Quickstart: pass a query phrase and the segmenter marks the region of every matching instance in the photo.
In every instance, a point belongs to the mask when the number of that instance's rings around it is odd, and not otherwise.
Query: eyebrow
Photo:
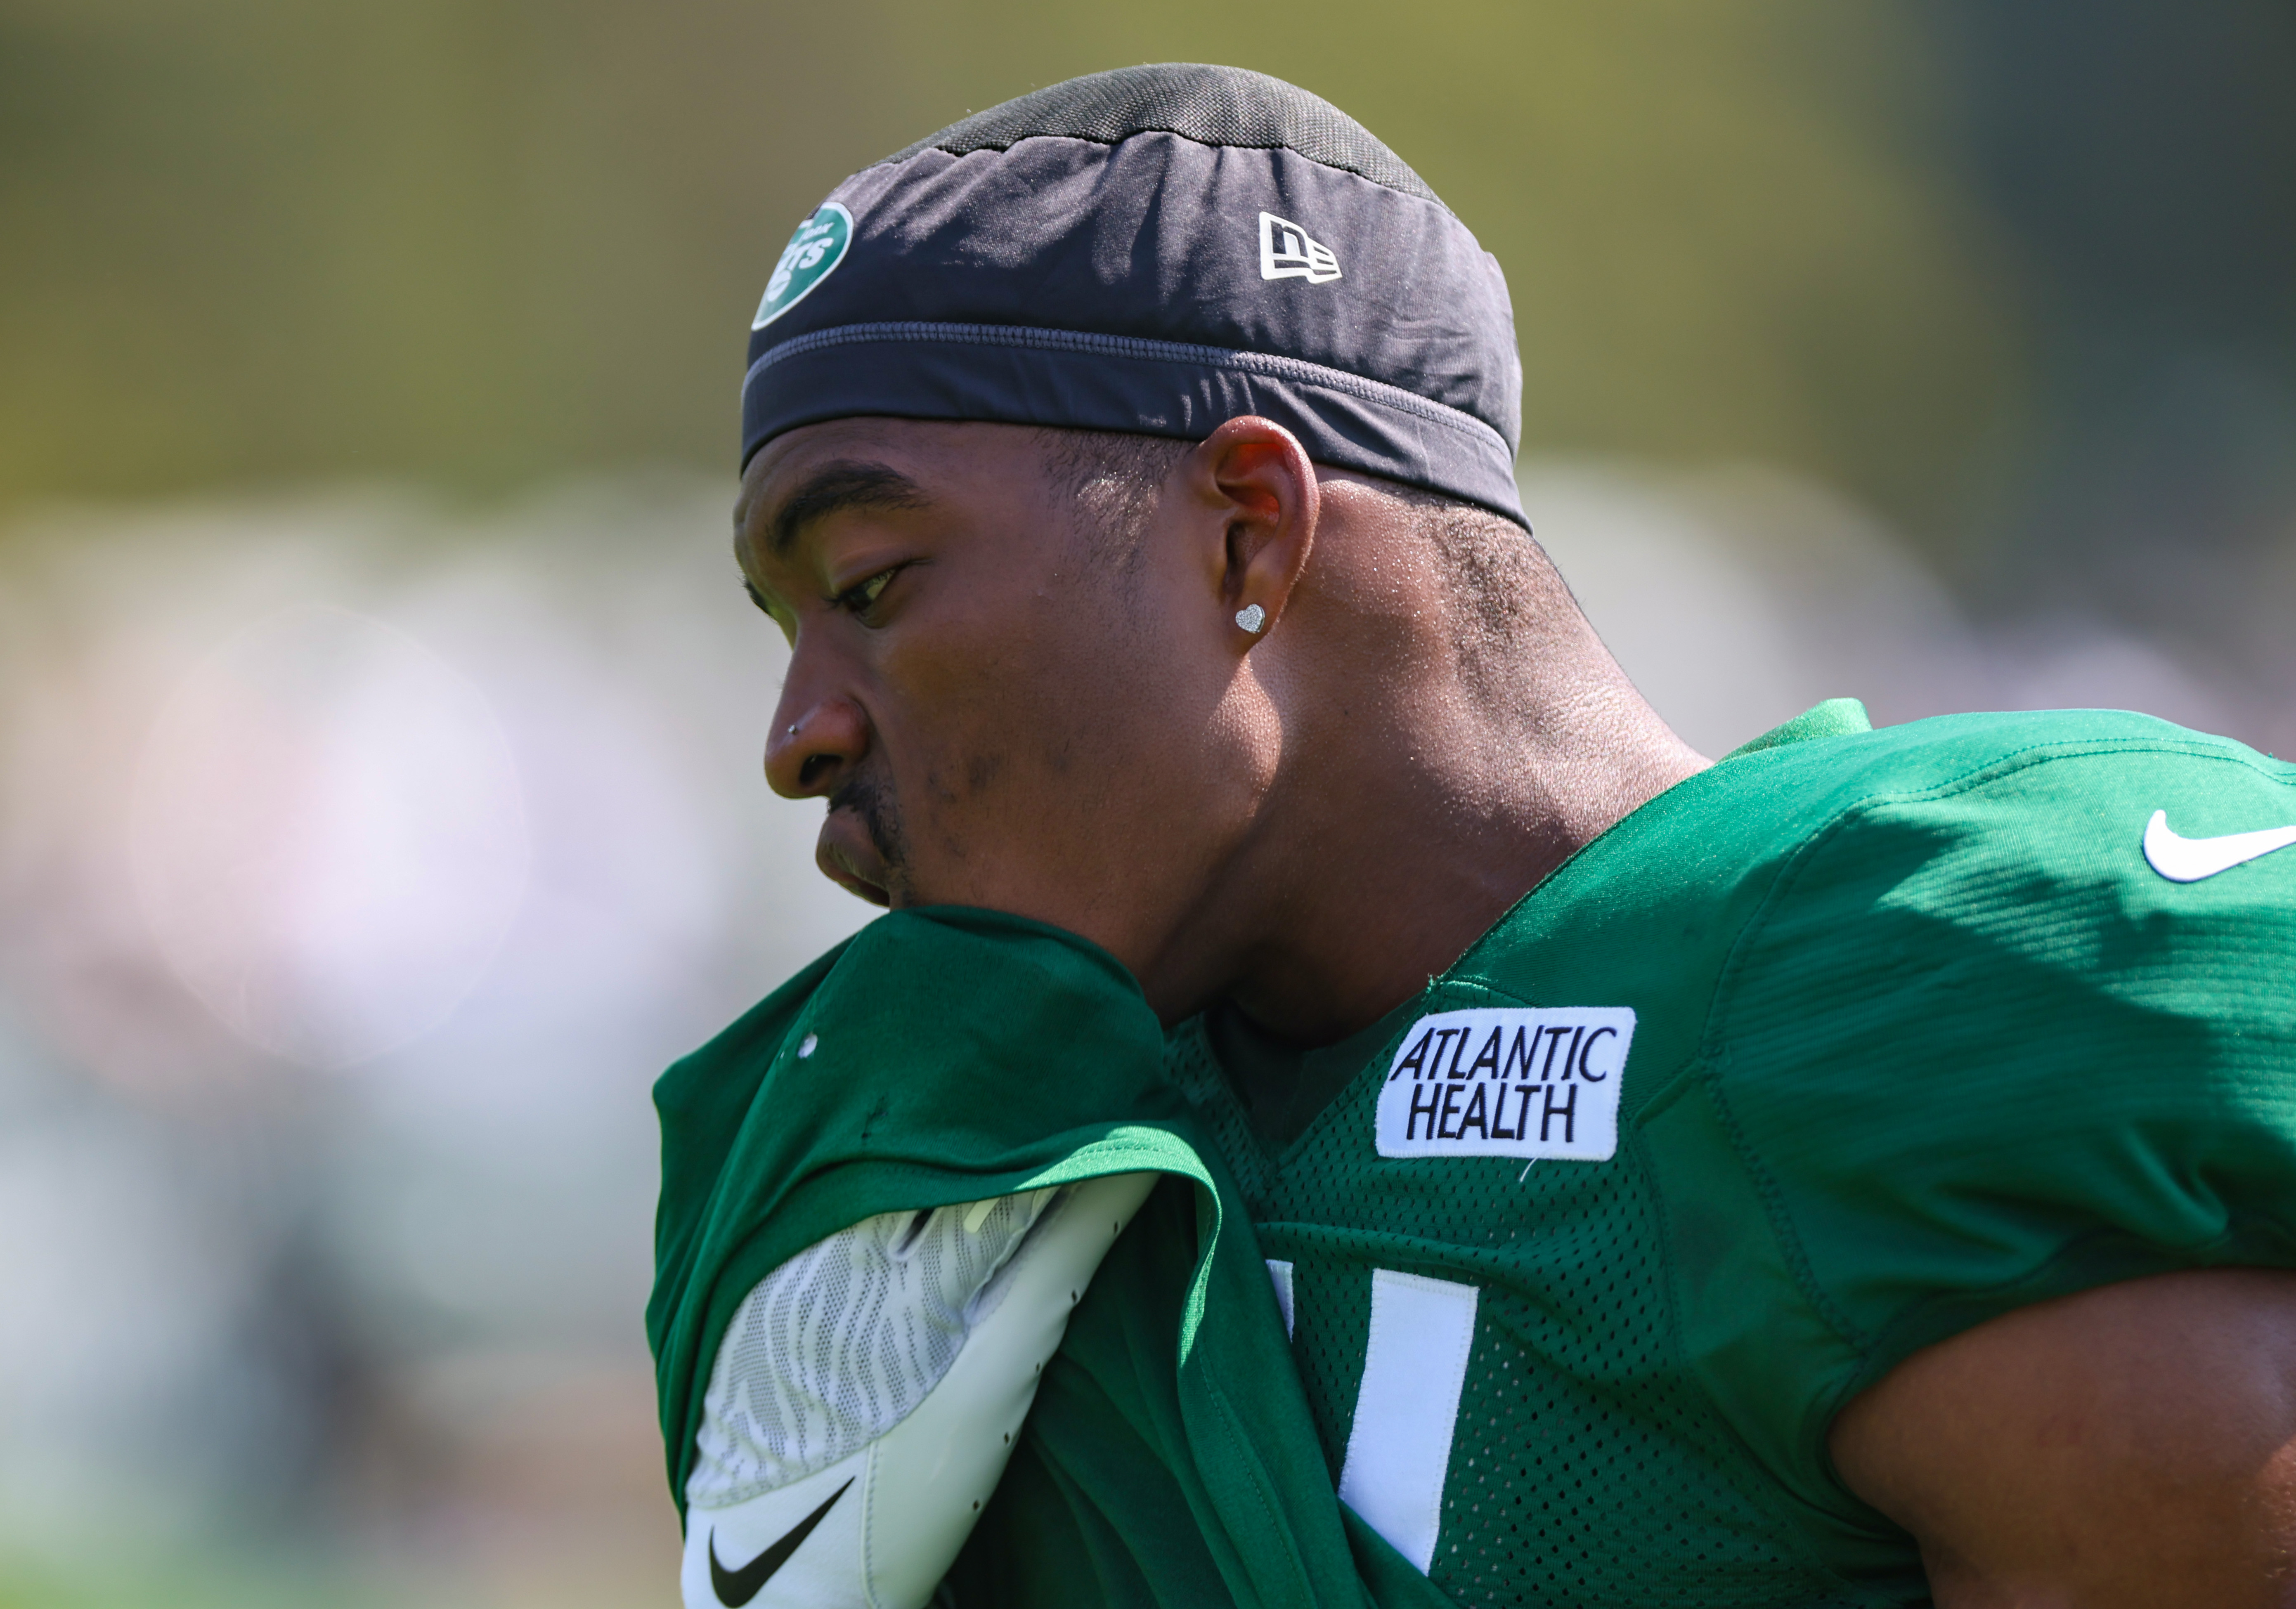
[[[908,477],[882,463],[844,460],[830,462],[814,470],[780,505],[770,521],[770,550],[776,558],[784,555],[805,526],[835,513],[852,509],[910,510],[929,506],[931,499],[922,488]]]

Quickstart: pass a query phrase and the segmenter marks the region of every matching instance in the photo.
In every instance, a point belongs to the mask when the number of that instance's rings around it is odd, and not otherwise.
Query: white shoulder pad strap
[[[865,1220],[782,1264],[754,1289],[729,1324],[712,1368],[691,1478],[681,1588],[688,1609],[923,1609],[993,1491],[1072,1308],[1157,1177],[1143,1173],[1095,1178],[1067,1188]]]

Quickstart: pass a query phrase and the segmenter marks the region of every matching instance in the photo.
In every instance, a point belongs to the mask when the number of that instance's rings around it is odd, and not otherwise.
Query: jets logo
[[[1259,218],[1261,275],[1264,281],[1301,277],[1312,283],[1322,283],[1341,278],[1342,274],[1332,251],[1309,236],[1301,226],[1262,210]]]
[[[1495,1156],[1600,1162],[1615,1154],[1620,1086],[1636,1018],[1627,1007],[1566,1007],[1542,1009],[1477,1009],[1433,1014],[1415,1022],[1398,1047],[1378,1102],[1374,1131],[1377,1153],[1386,1157]]]
[[[844,205],[830,201],[800,225],[778,259],[753,321],[752,330],[762,329],[801,300],[835,268],[851,242],[854,219]]]

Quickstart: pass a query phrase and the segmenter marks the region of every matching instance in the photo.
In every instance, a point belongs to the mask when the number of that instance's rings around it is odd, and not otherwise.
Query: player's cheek
[[[1091,832],[1089,800],[1107,785],[1104,731],[1116,712],[1097,707],[1087,676],[1067,658],[1073,648],[1059,631],[994,629],[997,622],[975,617],[890,646],[882,668],[888,703],[885,740],[916,851],[923,855],[930,841],[957,872],[968,866],[983,874],[993,860],[1009,874],[1031,859],[1067,859],[1077,852],[1073,839]]]

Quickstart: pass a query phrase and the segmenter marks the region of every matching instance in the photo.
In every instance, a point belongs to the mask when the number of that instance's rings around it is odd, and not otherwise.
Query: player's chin
[[[816,866],[825,876],[849,892],[875,906],[888,908],[893,904],[892,880],[883,860],[857,817],[848,811],[832,811],[824,824],[816,843]]]

